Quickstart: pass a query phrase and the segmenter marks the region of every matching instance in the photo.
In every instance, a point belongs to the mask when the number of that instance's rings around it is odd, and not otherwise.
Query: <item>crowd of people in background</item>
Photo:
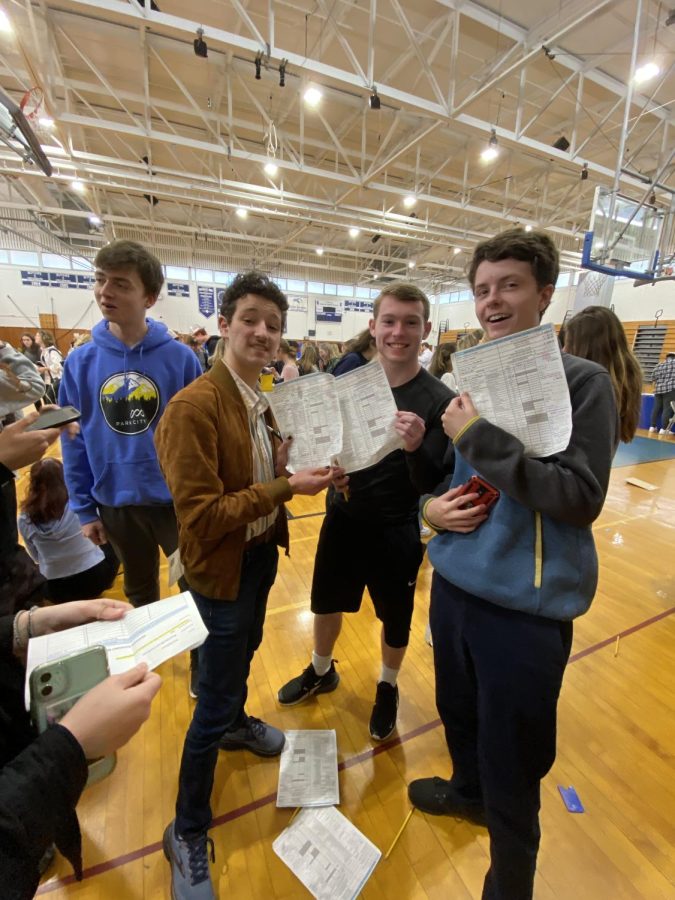
[[[539,784],[555,758],[555,707],[571,644],[572,619],[589,608],[597,576],[590,525],[602,508],[615,446],[634,437],[640,412],[642,374],[616,315],[604,307],[589,307],[571,318],[559,335],[574,414],[570,448],[550,460],[528,460],[520,443],[482,417],[453,375],[454,353],[538,325],[551,300],[558,273],[558,253],[547,234],[516,229],[478,245],[469,271],[480,327],[432,348],[429,300],[408,281],[389,285],[376,300],[370,326],[344,344],[282,338],[289,303],[272,280],[256,272],[241,275],[225,290],[215,335],[199,324],[179,336],[149,315],[164,282],[160,262],[139,243],[113,240],[95,258],[94,295],[103,318],[91,332],[73,336],[65,360],[49,330],[23,333],[18,351],[0,342],[0,420],[42,400],[78,408],[80,425],[27,432],[37,412],[0,430],[0,677],[4,693],[0,701],[0,818],[2,875],[16,880],[21,898],[36,890],[41,859],[54,840],[80,873],[82,860],[74,807],[86,781],[86,762],[123,744],[147,717],[160,680],[142,667],[102,683],[38,739],[18,699],[27,638],[97,619],[119,619],[127,604],[94,599],[110,587],[122,563],[124,596],[136,607],[159,599],[159,549],[168,557],[179,550],[184,573],[179,587],[191,591],[210,633],[191,661],[190,693],[198,701],[183,749],[175,816],[163,836],[176,900],[212,900],[215,896],[208,865],[211,788],[219,749],[246,749],[261,756],[277,756],[285,744],[282,730],[248,713],[247,678],[263,634],[266,601],[277,572],[278,547],[289,548],[285,502],[328,489],[326,514],[318,541],[311,596],[315,643],[305,671],[278,688],[279,705],[290,706],[338,688],[340,677],[332,655],[346,614],[358,611],[367,587],[382,626],[380,670],[368,729],[374,741],[384,741],[395,731],[399,701],[398,678],[408,643],[418,569],[424,556],[417,516],[436,536],[428,552],[434,571],[431,610],[437,701],[453,766],[452,778],[428,777],[410,784],[410,802],[425,811],[487,825],[492,840],[484,900],[531,898],[539,839]],[[257,384],[262,372],[277,384],[322,373],[339,376],[379,360],[397,405],[395,427],[403,446],[370,469],[350,474],[336,466],[288,472],[286,464],[292,439],[278,440],[270,406]],[[675,353],[654,371],[657,401],[650,431],[675,397]],[[487,479],[498,495],[493,510],[460,490],[473,474]],[[543,533],[545,551],[555,557],[556,583],[542,583],[536,553]],[[43,791],[44,815],[12,809],[12,798],[24,792],[33,797]],[[31,464],[25,497],[18,510],[13,470]],[[62,431],[62,461],[43,456]]]

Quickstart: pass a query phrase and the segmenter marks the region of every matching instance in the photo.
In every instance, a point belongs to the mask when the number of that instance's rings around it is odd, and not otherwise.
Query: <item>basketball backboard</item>
[[[52,173],[52,167],[41,147],[38,139],[20,107],[0,89],[0,141],[20,156],[25,162],[36,165],[49,177]]]

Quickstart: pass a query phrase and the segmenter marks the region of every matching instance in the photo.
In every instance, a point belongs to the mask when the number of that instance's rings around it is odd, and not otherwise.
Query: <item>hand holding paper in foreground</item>
[[[289,483],[294,494],[300,494],[313,496],[328,487],[332,478],[332,472],[329,466],[318,468],[307,468],[299,470],[289,478]]]
[[[86,759],[92,760],[109,755],[122,746],[134,735],[150,715],[151,704],[161,685],[161,676],[149,671],[146,664],[141,663],[128,671],[108,678],[86,693],[62,719],[61,725],[69,730],[81,746]]]
[[[31,619],[31,626],[33,637],[49,634],[94,621],[117,620],[122,618],[126,612],[131,610],[131,605],[122,601],[102,598],[97,600],[77,601],[41,608],[34,610]]]
[[[449,438],[454,439],[465,426],[474,418],[480,414],[474,405],[470,395],[463,391],[459,396],[452,399],[448,405],[443,415],[442,420],[444,431]]]

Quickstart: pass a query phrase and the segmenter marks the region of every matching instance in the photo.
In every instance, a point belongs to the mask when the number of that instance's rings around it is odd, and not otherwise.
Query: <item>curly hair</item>
[[[559,273],[559,257],[557,249],[549,235],[542,231],[535,230],[528,232],[521,228],[513,228],[502,232],[476,246],[469,268],[468,278],[473,290],[475,286],[476,271],[483,261],[498,262],[507,259],[513,259],[529,263],[539,290],[550,284],[555,286]]]
[[[128,240],[114,240],[100,249],[96,255],[94,262],[94,267],[104,271],[131,270],[135,271],[138,275],[148,296],[157,298],[164,282],[164,276],[161,264],[157,258],[140,243]]]
[[[232,320],[236,309],[237,301],[248,294],[256,295],[272,302],[279,308],[282,318],[282,329],[285,329],[288,304],[286,296],[276,283],[263,273],[255,271],[250,271],[236,276],[229,286],[224,290],[220,308],[220,315],[224,317],[229,324]]]

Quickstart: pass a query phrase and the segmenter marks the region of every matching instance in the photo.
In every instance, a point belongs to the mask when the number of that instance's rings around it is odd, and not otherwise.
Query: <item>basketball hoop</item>
[[[35,128],[43,103],[44,97],[43,91],[38,87],[32,87],[24,93],[19,105],[22,112],[33,128]]]

